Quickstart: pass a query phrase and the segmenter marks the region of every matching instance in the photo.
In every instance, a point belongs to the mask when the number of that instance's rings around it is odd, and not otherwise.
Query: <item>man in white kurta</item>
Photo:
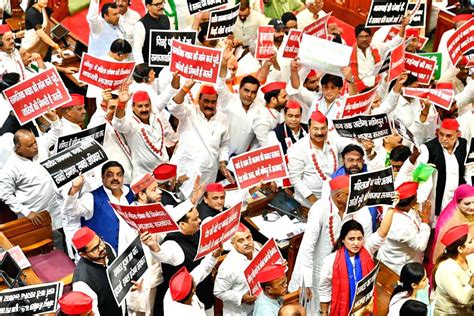
[[[85,101],[83,96],[78,94],[71,94],[72,100],[61,107],[62,115],[61,119],[62,125],[62,132],[60,136],[68,135],[76,133],[82,131],[81,124],[84,124],[85,117],[86,113],[85,106]]]
[[[302,11],[297,14],[298,29],[303,30],[307,26],[313,23],[319,19],[327,15],[323,10],[324,0],[310,0],[306,2],[306,8]]]
[[[15,47],[15,41],[13,33],[10,31],[1,34],[1,40],[2,46],[0,46],[0,76],[2,76],[6,73],[10,73],[14,72],[20,74],[20,80],[26,80],[26,70],[19,52]]]
[[[125,39],[133,46],[134,32],[134,25],[138,22],[141,17],[139,13],[134,10],[130,9],[129,4],[129,0],[116,0],[115,2],[119,10],[120,15],[119,22],[123,29],[125,34]]]

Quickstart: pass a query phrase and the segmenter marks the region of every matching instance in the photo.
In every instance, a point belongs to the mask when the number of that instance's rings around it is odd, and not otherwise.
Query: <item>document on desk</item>
[[[287,215],[282,216],[275,221],[266,221],[261,215],[250,218],[254,223],[259,229],[259,230],[265,237],[269,238],[273,238],[278,241],[286,240],[291,238],[305,231],[305,223],[302,223],[297,220],[296,219],[292,221]]]

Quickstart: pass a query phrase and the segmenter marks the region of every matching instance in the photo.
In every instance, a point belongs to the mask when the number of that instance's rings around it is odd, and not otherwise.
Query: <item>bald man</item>
[[[306,312],[302,305],[298,303],[290,304],[288,304],[281,307],[278,313],[278,316],[306,316]]]

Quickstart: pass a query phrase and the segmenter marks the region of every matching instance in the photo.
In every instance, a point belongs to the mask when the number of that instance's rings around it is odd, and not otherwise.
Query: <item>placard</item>
[[[414,135],[400,120],[396,119],[395,119],[392,121],[393,125],[392,123],[393,128],[397,131],[398,135],[400,136],[414,145],[414,146],[419,147],[417,143]]]
[[[300,63],[312,69],[342,77],[344,77],[341,71],[341,67],[347,66],[349,65],[351,56],[353,49],[352,47],[305,34],[303,34],[300,45],[298,56],[300,59]]]
[[[388,167],[381,170],[350,175],[350,190],[346,210],[346,214],[350,214],[359,210],[365,206],[388,205],[392,205],[395,196],[394,181],[392,167]]]
[[[419,88],[403,87],[402,92],[403,96],[420,99],[427,99],[435,105],[446,110],[449,110],[451,106],[454,99],[454,90],[450,89],[427,89]]]
[[[56,186],[59,188],[73,180],[78,176],[100,165],[108,160],[108,158],[104,150],[97,141],[90,138],[87,138],[82,141],[43,161],[41,164],[48,172],[52,178]]]
[[[107,275],[110,287],[118,306],[122,304],[132,285],[132,281],[138,281],[148,269],[147,263],[140,238],[138,235],[130,244],[107,268]]]
[[[332,12],[320,18],[308,25],[303,29],[303,33],[324,39],[328,39],[327,26],[327,22],[330,17]]]
[[[170,64],[171,56],[171,44],[173,38],[181,42],[188,44],[196,44],[197,31],[183,31],[161,30],[157,30],[151,29],[149,36],[149,61],[148,65],[151,67],[165,67]]]
[[[370,107],[375,96],[377,91],[377,86],[370,90],[361,94],[351,96],[347,96],[343,112],[343,118],[351,117],[355,115],[366,113]]]
[[[261,293],[262,289],[256,277],[258,274],[264,267],[276,264],[283,264],[284,260],[276,244],[274,238],[268,240],[258,253],[244,270],[245,279],[251,295],[257,296]]]
[[[474,163],[474,138],[471,138],[470,144],[470,148],[469,146],[467,154],[466,156],[465,165],[472,164]],[[474,182],[471,184],[474,185]]]
[[[288,36],[285,38],[283,46],[284,47],[282,57],[294,59],[298,56],[299,49],[301,37],[303,33],[301,30],[293,29],[292,28],[289,32]]]
[[[397,46],[397,47],[392,50],[390,60],[389,78],[388,79],[389,82],[395,79],[404,71],[405,65],[405,46],[404,41]]]
[[[257,33],[257,40],[256,47],[255,58],[261,60],[269,59],[276,53],[274,47],[274,34],[275,30],[273,26],[259,26]]]
[[[466,22],[454,32],[451,36],[447,41],[447,45],[448,53],[450,59],[453,65],[457,65],[462,58],[464,54],[474,48],[474,18],[472,18]]]
[[[417,55],[433,60],[436,64],[433,76],[434,81],[435,80],[439,80],[441,77],[441,73],[442,57],[442,53],[440,53],[434,52],[436,53],[421,53]]]
[[[408,10],[407,10],[412,16],[409,25],[412,27],[421,28],[425,28],[426,18],[426,0],[410,0],[408,4]]]
[[[333,120],[333,125],[340,136],[345,138],[368,139],[375,139],[387,136],[391,134],[390,122],[386,113],[374,115],[358,115],[346,118]]]
[[[207,11],[214,8],[227,4],[228,0],[187,0],[187,5],[189,12],[190,15],[194,15],[202,11]]]
[[[24,313],[29,315],[55,312],[59,308],[58,303],[59,298],[62,296],[63,288],[63,282],[54,282],[52,283],[46,283],[37,285],[25,286],[18,288],[4,290],[0,292],[0,314],[6,314],[10,315]]]
[[[406,52],[405,55],[405,63],[404,68],[410,73],[414,76],[418,78],[418,82],[423,85],[427,85],[430,83],[436,68],[436,61],[419,55]]]
[[[13,86],[3,91],[5,98],[11,105],[14,113],[20,124],[23,125],[40,116],[44,115],[48,110],[52,110],[70,101],[71,97],[55,67],[46,70],[27,80],[20,82]]]
[[[199,243],[197,252],[194,260],[196,261],[219,248],[221,244],[233,237],[237,230],[240,222],[240,218],[242,203],[241,201],[237,205],[224,211],[213,217],[208,217],[201,223]]]
[[[231,158],[231,161],[234,167],[235,178],[240,190],[242,190],[257,185],[261,181],[265,182],[274,181],[288,177],[288,174],[285,159],[280,144],[270,146],[250,151]]]
[[[152,234],[163,232],[170,232],[179,231],[179,227],[169,214],[168,212],[161,203],[130,205],[122,205],[110,203],[116,212],[133,228],[142,233],[146,231]]]
[[[370,301],[374,296],[374,292],[376,281],[377,276],[380,269],[380,260],[370,273],[369,273],[358,282],[357,282],[354,299],[352,303],[352,307],[349,315],[353,315],[356,312],[362,309],[371,302]]]
[[[72,134],[62,136],[58,137],[57,152],[61,152],[63,150],[72,146],[88,137],[91,137],[97,141],[101,145],[103,145],[105,134],[106,123],[105,123],[98,126],[94,127]]]
[[[392,27],[387,34],[386,38],[385,38],[384,42],[387,42],[391,40],[396,36],[399,34],[400,29],[397,27]],[[419,36],[418,38],[419,42],[417,48],[418,50],[422,50],[425,45],[429,39],[429,38],[423,36]],[[406,44],[407,46],[409,38],[407,39]]]
[[[366,27],[368,28],[385,26],[400,25],[402,22],[408,8],[408,0],[390,0],[390,2],[383,0],[372,0],[372,2],[366,22]]]
[[[101,89],[107,89],[116,90],[129,78],[133,71],[135,64],[134,62],[126,62],[110,61],[98,58],[88,54],[89,53],[83,53],[79,71],[79,80],[83,82],[97,87]]]
[[[222,58],[222,50],[210,48],[195,45],[182,43],[173,39],[172,42],[172,49],[170,67],[171,73],[178,72],[182,77],[199,81],[215,84],[219,74],[219,70]]]
[[[217,39],[224,38],[232,34],[235,23],[236,22],[240,6],[240,4],[234,5],[234,7],[227,9],[212,11],[210,14],[209,25],[208,29],[207,40]]]

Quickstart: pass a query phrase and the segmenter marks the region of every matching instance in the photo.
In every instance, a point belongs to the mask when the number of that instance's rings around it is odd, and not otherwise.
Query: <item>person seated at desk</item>
[[[25,74],[28,79],[47,69],[54,67],[60,72],[67,74],[73,74],[80,70],[76,67],[63,67],[49,63],[44,61],[40,54],[35,52],[30,54],[25,48],[20,48],[19,52],[25,69]]]

